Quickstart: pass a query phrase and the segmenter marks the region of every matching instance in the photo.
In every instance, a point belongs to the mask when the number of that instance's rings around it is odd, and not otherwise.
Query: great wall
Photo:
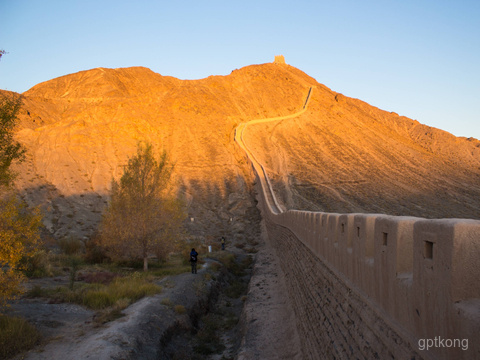
[[[480,359],[480,225],[480,221],[460,219],[430,219],[372,214],[344,214],[288,210],[279,205],[265,169],[245,142],[243,135],[250,125],[272,121],[280,121],[299,116],[306,110],[314,87],[309,88],[303,108],[290,116],[262,119],[240,124],[235,130],[235,141],[244,151],[255,172],[259,205],[265,222],[269,240],[277,252],[282,254],[282,266],[296,318],[304,359],[349,359],[353,358],[378,359]]]

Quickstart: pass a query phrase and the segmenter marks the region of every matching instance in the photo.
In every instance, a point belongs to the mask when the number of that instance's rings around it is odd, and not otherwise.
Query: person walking
[[[193,247],[190,253],[190,260],[191,264],[192,274],[197,274],[197,262],[198,254],[195,250]]]
[[[224,250],[225,250],[225,237],[222,236],[221,241],[221,249]]]

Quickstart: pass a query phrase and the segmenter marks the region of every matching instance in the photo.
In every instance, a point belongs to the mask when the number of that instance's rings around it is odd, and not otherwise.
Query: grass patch
[[[233,253],[227,252],[221,252],[216,254],[217,255],[216,258],[229,270],[230,270],[236,265],[235,256]]]
[[[113,321],[123,316],[121,311],[130,305],[130,300],[123,298],[125,299],[120,299],[116,301],[116,303],[112,306],[98,312],[95,318],[95,322],[98,324],[103,324],[108,322]]]
[[[161,300],[161,304],[168,307],[174,306],[173,305],[172,301],[168,298],[164,298]]]
[[[143,297],[155,294],[161,292],[161,287],[134,273],[129,276],[114,279],[110,284],[103,284],[97,283],[76,285],[73,290],[64,287],[59,287],[53,290],[44,290],[40,292],[37,288],[32,292],[36,294],[40,293],[44,296],[50,297],[59,302],[67,302],[80,304],[95,310],[102,310],[117,305],[121,310],[136,301]],[[118,306],[122,304],[125,306]]]
[[[140,279],[135,276],[129,276],[131,277],[117,278],[108,285],[95,285],[99,288],[91,291],[87,291],[84,296],[81,291],[79,299],[84,305],[93,309],[102,309],[111,306],[121,299],[127,299],[131,302],[135,302],[141,298],[161,292],[161,287],[149,282],[145,279]]]
[[[237,299],[245,293],[247,289],[247,284],[243,281],[235,279],[231,283],[225,290],[225,294],[229,297],[233,299]]]
[[[186,265],[180,264],[182,265],[167,265],[164,267],[152,270],[149,272],[154,276],[158,277],[173,276],[178,275],[183,273],[188,272],[191,270],[190,264]]]
[[[186,312],[186,310],[184,306],[182,305],[175,305],[174,310],[176,313],[182,315],[180,314],[185,314]]]
[[[225,346],[220,338],[217,334],[222,328],[223,324],[222,319],[217,315],[212,313],[207,315],[203,319],[203,326],[196,335],[194,343],[194,350],[196,354],[204,355],[210,355],[214,354],[219,353],[225,349]]]
[[[25,320],[17,317],[12,317],[0,315],[0,359],[6,359],[14,355],[32,348],[39,340],[40,336],[36,329]]]

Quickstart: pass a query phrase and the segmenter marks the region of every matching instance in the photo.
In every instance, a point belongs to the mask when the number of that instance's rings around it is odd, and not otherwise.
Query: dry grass
[[[40,336],[36,329],[25,320],[17,317],[12,317],[0,315],[0,358],[5,359],[9,358],[16,354],[31,348],[38,342]]]
[[[27,295],[31,297],[49,297],[58,302],[67,302],[80,304],[95,310],[100,310],[115,306],[123,309],[124,308],[143,297],[155,294],[161,292],[161,287],[153,283],[141,274],[135,272],[129,276],[116,278],[108,284],[95,283],[89,284],[75,284],[74,288],[70,289],[66,287],[58,287],[54,289],[43,289],[35,286]]]

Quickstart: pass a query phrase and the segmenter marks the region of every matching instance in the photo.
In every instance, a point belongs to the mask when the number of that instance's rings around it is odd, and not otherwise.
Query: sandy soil
[[[244,309],[243,319],[245,332],[242,340],[242,344],[237,356],[237,360],[270,359],[302,359],[299,337],[296,326],[294,313],[288,298],[284,276],[280,267],[279,258],[267,240],[257,255],[253,274],[250,283],[248,297]]]

